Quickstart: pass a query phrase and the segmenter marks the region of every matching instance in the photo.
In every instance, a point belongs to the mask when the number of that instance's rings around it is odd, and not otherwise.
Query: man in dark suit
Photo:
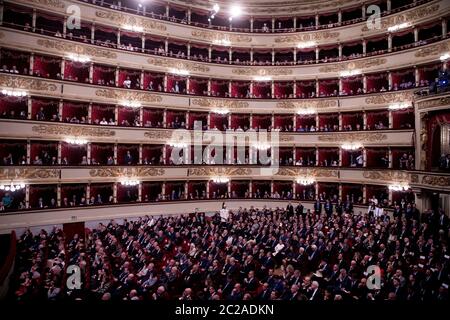
[[[320,202],[319,198],[317,198],[314,204],[314,212],[317,213],[321,213],[322,211],[322,204]]]
[[[296,215],[298,216],[302,215],[303,217],[304,206],[300,203],[299,202],[295,210]]]
[[[292,217],[294,214],[294,208],[291,202],[289,202],[287,206],[286,211],[288,215],[288,217]]]
[[[331,200],[327,200],[324,206],[325,211],[328,217],[332,217],[331,216],[333,212],[333,204],[329,201]]]
[[[270,288],[268,283],[264,283],[263,286],[263,288],[261,292],[257,297],[257,300],[262,301],[268,301],[270,298],[272,290]]]
[[[321,292],[319,287],[319,283],[316,281],[312,281],[311,286],[307,289],[306,294],[308,300],[313,301],[321,301],[323,300],[323,296]]]

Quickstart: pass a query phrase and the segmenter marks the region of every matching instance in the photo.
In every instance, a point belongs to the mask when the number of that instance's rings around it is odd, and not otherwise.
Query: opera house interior
[[[278,300],[301,301],[447,301],[450,281],[450,0],[1,0],[0,13],[0,300],[28,302],[37,301],[211,300],[268,302]]]

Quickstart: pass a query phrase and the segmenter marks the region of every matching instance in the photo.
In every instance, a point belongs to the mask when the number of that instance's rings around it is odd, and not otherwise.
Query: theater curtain
[[[53,142],[42,142],[32,141],[31,144],[31,163],[33,162],[36,156],[37,156],[41,157],[44,152],[48,152],[50,156],[57,156],[57,148],[58,144]]]
[[[336,91],[337,92],[339,88],[338,87],[338,81],[333,79],[329,80],[320,80],[319,83],[319,93],[322,94],[328,95],[332,94]]]
[[[100,79],[101,80],[105,83],[103,84],[109,85],[110,81],[116,82],[115,81],[115,69],[111,67],[100,66],[98,65],[94,65],[93,74],[93,80],[94,84],[98,84]]]
[[[17,70],[21,73],[26,69],[28,70],[30,62],[29,63],[30,55],[31,54],[18,52],[12,50],[2,49],[0,59],[1,63],[0,64],[1,66],[5,65],[9,68],[7,69],[12,69],[13,66],[16,66]]]
[[[135,120],[139,120],[139,110],[132,108],[120,107],[118,113],[118,124],[121,125],[126,125],[122,122],[125,121],[129,123],[127,125],[134,126]]]
[[[361,113],[342,113],[342,122],[343,126],[350,125],[352,126],[353,130],[355,130],[357,124],[360,124],[362,129],[363,121],[363,114]]]
[[[319,162],[322,166],[325,160],[326,161],[328,166],[330,166],[331,165],[333,161],[339,161],[339,149],[337,148],[319,148]]]
[[[291,115],[275,115],[274,120],[274,122],[275,128],[280,127],[283,129],[284,129],[284,127],[291,125],[292,127],[293,123],[293,116]]]
[[[271,126],[271,121],[272,117],[269,115],[253,115],[253,125],[252,123],[253,128],[257,128],[261,127],[261,129],[266,129]]]
[[[427,150],[422,150],[422,152],[425,152],[427,156],[427,170],[430,170],[432,165],[436,165],[436,161],[441,155],[441,141],[440,134],[441,126],[450,123],[450,112],[443,112],[433,115],[428,118],[427,127]]]
[[[406,110],[399,110],[392,112],[393,122],[393,128],[396,129],[410,128],[414,128],[414,121],[415,123],[414,116],[414,111],[408,109]]]
[[[286,83],[280,82],[275,82],[274,85],[274,93],[276,98],[289,98],[293,93],[293,88],[294,84],[290,82]]]
[[[148,200],[149,201],[155,201],[160,193],[162,193],[162,184],[160,183],[145,182],[143,183],[142,184],[142,199],[144,202],[147,198]]]
[[[43,77],[52,78],[56,77],[56,75],[60,73],[61,67],[61,59],[59,58],[53,58],[35,55],[34,60],[33,67],[34,73]]]
[[[103,26],[99,25],[95,25],[95,39],[104,42],[107,40],[110,40],[111,44],[115,45],[116,43],[117,45],[117,30]]]
[[[203,95],[204,92],[207,92],[208,86],[208,81],[206,80],[202,80],[190,78],[189,81],[189,88],[190,94]]]
[[[158,90],[158,86],[160,85],[162,91],[164,75],[155,74],[148,72],[144,72],[144,88],[146,91],[149,87],[150,82],[152,82],[152,90]]]
[[[27,112],[27,104],[28,98],[26,97],[17,97],[5,96],[1,96],[0,101],[0,118],[5,112],[7,117],[9,117],[10,113],[10,112],[14,110],[15,117],[19,119],[21,111]]]
[[[391,73],[392,75],[392,81],[393,85],[397,85],[398,86],[402,83],[406,82],[410,82],[408,81],[415,83],[415,73],[413,69],[406,69],[404,70],[396,71]]]
[[[296,91],[297,97],[304,98],[309,97],[313,92],[315,95],[316,89],[316,83],[313,81],[309,81],[311,82],[297,82],[296,85]]]

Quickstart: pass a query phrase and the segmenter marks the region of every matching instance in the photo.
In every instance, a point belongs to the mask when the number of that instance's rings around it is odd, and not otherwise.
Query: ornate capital
[[[252,37],[244,35],[227,34],[223,32],[217,31],[192,30],[191,35],[194,37],[206,41],[218,44],[223,44],[244,43],[248,43],[252,42]]]
[[[379,180],[393,182],[407,182],[411,179],[408,173],[400,171],[393,171],[387,170],[385,171],[364,171],[363,173],[363,177],[370,180]]]
[[[232,74],[251,76],[274,76],[287,75],[291,75],[293,72],[291,68],[283,68],[279,67],[271,68],[260,69],[256,69],[249,67],[245,68],[240,68],[232,69]]]
[[[161,31],[166,31],[166,25],[153,21],[130,15],[126,15],[121,13],[116,12],[104,11],[96,11],[95,13],[96,17],[106,19],[119,25],[129,25],[138,27],[142,27],[146,31],[152,31],[156,30]]]
[[[380,94],[365,98],[365,102],[368,104],[376,104],[395,103],[400,102],[411,101],[413,100],[413,96],[412,92],[403,92],[399,93],[390,93]]]
[[[321,32],[316,32],[296,34],[287,36],[283,36],[275,39],[275,43],[289,44],[293,43],[297,43],[311,41],[317,41],[330,40],[338,38],[340,34],[339,32],[323,31],[319,31]]]
[[[249,104],[247,102],[221,99],[201,98],[196,98],[192,100],[192,105],[196,106],[214,108],[220,108],[239,109],[248,108]]]
[[[339,105],[338,104],[337,100],[316,100],[312,101],[295,101],[297,102],[289,101],[282,101],[277,103],[276,107],[278,108],[294,110],[308,108],[314,108],[319,109],[336,107]]]
[[[319,72],[325,73],[345,71],[347,70],[364,69],[370,68],[375,66],[379,66],[384,64],[388,61],[387,60],[386,58],[368,58],[370,59],[366,59],[358,61],[342,63],[336,63],[332,64],[319,68]]]
[[[200,168],[189,168],[188,172],[188,176],[207,176],[207,177],[224,175],[225,176],[248,176],[252,174],[252,170],[248,168],[214,168],[202,167]]]

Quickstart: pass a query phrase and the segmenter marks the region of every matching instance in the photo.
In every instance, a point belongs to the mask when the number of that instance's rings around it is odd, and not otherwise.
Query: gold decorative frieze
[[[279,139],[280,139],[281,142],[287,142],[294,141],[294,136],[290,135],[280,135]]]
[[[28,0],[28,2],[29,2],[47,7],[61,8],[61,9],[65,8],[65,4],[62,1],[58,0]]]
[[[336,142],[377,142],[382,141],[387,139],[387,135],[383,133],[334,133],[332,134],[327,134],[319,135],[318,138],[319,141]]]
[[[380,94],[369,97],[364,100],[368,104],[378,104],[395,103],[412,101],[413,97],[413,96],[412,92],[403,92],[399,93],[390,93]]]
[[[316,32],[297,34],[287,36],[283,36],[275,39],[275,43],[281,43],[285,44],[296,43],[311,41],[319,41],[330,40],[338,38],[340,34],[339,32],[323,31],[319,31],[321,32]]]
[[[278,171],[277,175],[286,176],[291,176],[293,179],[299,176],[320,177],[334,178],[338,178],[339,176],[339,172],[338,170],[328,169],[322,169],[300,168],[279,168]]]
[[[195,72],[209,72],[210,68],[200,63],[178,61],[171,59],[152,57],[147,60],[148,63],[152,65],[160,67],[177,69],[181,70],[185,70]]]
[[[205,107],[212,108],[218,108],[239,109],[248,108],[249,106],[248,102],[221,99],[201,98],[194,98],[196,99],[192,99],[191,104],[195,106]]]
[[[450,104],[450,96],[448,96],[444,97],[436,98],[420,102],[417,103],[418,107],[419,110],[437,107],[444,106],[449,106]]]
[[[363,173],[363,177],[367,179],[373,180],[377,180],[399,182],[408,182],[410,179],[409,174],[405,172],[399,171],[395,171],[388,170],[384,171],[364,171]]]
[[[332,64],[319,68],[319,72],[325,73],[345,71],[359,69],[364,69],[382,65],[386,63],[388,59],[384,58],[373,58],[369,59],[366,59],[358,61],[342,63],[338,63]]]
[[[70,43],[63,41],[59,41],[44,39],[38,39],[37,44],[46,48],[50,49],[54,49],[60,52],[64,52],[73,53],[91,56],[96,57],[111,59],[116,59],[117,57],[116,53],[115,53],[110,50],[99,48],[95,48],[90,46]]]
[[[434,44],[418,50],[415,53],[415,57],[419,57],[421,58],[431,56],[435,56],[440,55],[447,52],[449,50],[450,42],[446,42]]]
[[[203,167],[199,168],[189,168],[188,172],[188,176],[222,176],[220,175],[227,176],[248,176],[252,174],[252,170],[248,168],[220,168]]]
[[[192,36],[196,38],[217,44],[228,45],[234,43],[248,43],[252,41],[252,37],[244,35],[226,34],[222,32],[216,31],[193,30],[191,33]]]
[[[91,177],[111,178],[124,177],[143,177],[158,176],[162,176],[165,174],[165,170],[161,168],[151,168],[145,167],[139,168],[133,167],[135,168],[106,168],[90,169],[89,173]]]
[[[96,11],[95,13],[96,17],[109,20],[112,22],[121,26],[126,26],[141,27],[146,31],[155,30],[162,31],[166,31],[166,26],[160,23],[153,21],[136,17],[131,15],[127,15],[120,13],[116,12],[102,11]]]
[[[161,131],[163,130],[154,130],[150,131],[146,131],[144,134],[145,137],[152,140],[167,140],[171,138],[172,136],[172,132],[167,130]]]
[[[337,107],[339,105],[338,104],[337,100],[316,100],[314,101],[282,101],[277,103],[276,108],[295,110],[299,109],[312,108],[318,109],[327,108]]]
[[[5,169],[0,169],[0,179],[17,180],[41,179],[45,179],[60,178],[60,169],[55,169],[33,168],[7,168]]]
[[[55,135],[73,136],[80,137],[110,137],[115,136],[116,132],[113,130],[100,128],[96,128],[80,126],[75,126],[53,125],[38,125],[32,127],[32,131],[44,135],[46,134]]]
[[[293,72],[291,68],[284,68],[276,67],[274,68],[259,69],[249,68],[240,68],[232,69],[233,74],[249,76],[276,76],[287,75],[291,75]]]
[[[418,20],[431,15],[439,11],[440,5],[438,4],[430,4],[432,5],[421,6],[406,12],[397,14],[383,18],[381,18],[381,29],[387,29],[393,26],[404,23],[409,23],[414,24]],[[368,25],[364,24],[362,31],[369,31]]]
[[[8,87],[18,89],[22,89],[40,91],[47,91],[52,92],[57,90],[57,86],[53,83],[38,79],[28,78],[19,77],[15,76],[0,74],[0,86]]]
[[[162,101],[162,97],[158,95],[150,94],[152,93],[134,92],[130,92],[122,90],[110,89],[98,89],[95,93],[96,96],[123,101],[137,101],[149,103],[158,103]]]
[[[439,175],[434,176],[428,175],[426,175],[422,177],[422,184],[430,185],[433,186],[446,187],[450,187],[450,176],[437,176]]]

